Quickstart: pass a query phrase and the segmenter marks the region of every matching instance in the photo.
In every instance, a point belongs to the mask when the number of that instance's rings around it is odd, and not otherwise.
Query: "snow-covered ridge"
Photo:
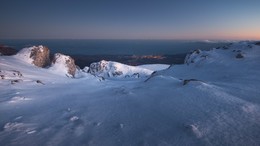
[[[41,45],[39,46],[34,46],[26,48],[24,48],[15,55],[14,57],[18,59],[28,63],[39,67],[48,69],[54,73],[56,73],[65,76],[71,77],[75,77],[75,75],[77,72],[78,71],[74,61],[74,59],[69,56],[58,53],[54,54],[53,60],[51,62],[50,57],[50,50],[46,47]]]
[[[103,60],[99,62],[92,63],[89,68],[89,72],[94,75],[99,77],[108,78],[140,78],[147,77],[154,71],[143,68],[135,66],[131,66],[116,62]]]
[[[241,59],[245,58],[246,54],[246,52],[253,48],[253,47],[257,47],[254,43],[246,42],[241,42],[237,43],[232,43],[222,47],[214,48],[208,51],[203,51],[198,49],[191,52],[187,54],[185,58],[184,63],[188,65],[193,64],[198,64],[204,62],[204,63],[215,62],[223,62],[223,59],[231,59],[231,60],[235,58],[237,59]]]
[[[53,58],[51,62],[50,57],[50,52],[48,48],[44,46],[40,45],[41,46],[34,46],[22,49],[22,50],[15,55],[16,58],[23,61],[28,63],[39,67],[43,67],[49,70],[54,73],[74,78],[75,77],[81,77],[85,75],[83,74],[89,73],[95,76],[103,78],[103,79],[108,78],[121,78],[119,79],[128,78],[141,78],[149,76],[153,71],[151,70],[136,66],[131,66],[111,61],[105,61],[103,60],[99,62],[93,63],[88,68],[87,66],[82,70],[78,69],[80,68],[76,66],[74,59],[69,56],[61,54],[62,53],[56,53]]]
[[[189,84],[189,82],[205,83],[218,81],[223,79],[227,80],[233,77],[239,78],[251,72],[255,72],[255,70],[259,70],[258,64],[260,64],[260,47],[257,43],[251,42],[246,42],[242,41],[244,42],[233,43],[225,46],[203,51],[198,49],[188,53],[186,57],[183,65],[173,65],[168,68],[164,70],[158,71],[153,73],[146,81],[150,81],[156,78],[162,79],[163,78],[169,78],[177,80],[184,85]],[[249,76],[255,76],[254,74]]]

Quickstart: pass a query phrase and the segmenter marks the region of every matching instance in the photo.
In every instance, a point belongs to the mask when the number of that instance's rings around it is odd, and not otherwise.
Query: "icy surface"
[[[240,42],[227,46],[194,54],[187,60],[187,64],[170,66],[163,69],[155,66],[151,70],[150,65],[143,67],[148,69],[147,76],[137,79],[128,78],[130,80],[107,78],[103,80],[90,74],[86,72],[81,73],[81,78],[73,79],[48,69],[38,68],[20,60],[16,56],[0,56],[0,145],[7,146],[36,145],[59,146],[103,145],[107,146],[124,145],[160,145],[164,146],[171,145],[188,145],[199,146],[203,145],[224,146],[234,145],[239,146],[256,146],[260,145],[260,56],[260,46],[256,46],[249,42]],[[130,72],[128,68],[120,63],[120,70]],[[242,58],[237,57],[238,52],[242,54]],[[142,70],[142,66],[137,67]]]

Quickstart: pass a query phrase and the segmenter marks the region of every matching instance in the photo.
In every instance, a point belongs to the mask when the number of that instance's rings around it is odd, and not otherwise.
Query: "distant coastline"
[[[156,64],[182,64],[187,53],[191,51],[196,49],[207,50],[217,47],[226,45],[231,42],[225,41],[210,41],[206,40],[202,41],[188,40],[127,40],[77,40],[49,39],[45,40],[33,39],[1,39],[0,44],[4,45],[17,50],[18,51],[26,47],[34,46],[43,45],[49,48],[53,54],[56,53],[62,53],[70,56],[74,58],[76,64],[81,68],[88,66],[93,62],[97,62],[101,60],[106,60],[120,62],[129,65]]]
[[[80,68],[84,68],[85,66],[89,66],[91,63],[96,62],[103,60],[114,61],[129,65],[138,66],[136,65],[151,64],[183,64],[186,54],[177,54],[175,55],[71,55],[72,58],[74,58],[75,62]]]

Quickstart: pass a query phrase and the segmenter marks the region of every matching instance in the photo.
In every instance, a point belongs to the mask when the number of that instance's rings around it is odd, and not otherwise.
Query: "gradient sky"
[[[255,39],[260,40],[260,0],[169,0],[0,0],[0,38],[4,39],[9,38],[19,38],[24,39],[28,38],[41,39],[50,39],[54,38],[61,39],[222,39],[220,40],[229,39],[235,40],[240,39]]]

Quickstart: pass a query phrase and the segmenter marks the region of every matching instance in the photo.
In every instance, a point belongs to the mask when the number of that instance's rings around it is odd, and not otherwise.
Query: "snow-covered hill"
[[[49,66],[50,62],[50,52],[48,48],[41,45],[39,46],[34,46],[26,48],[24,48],[15,55],[17,58],[21,60],[30,64],[32,64],[39,67],[44,67]]]
[[[69,78],[49,68],[40,68],[23,61],[17,56],[0,56],[0,145],[48,145],[72,145],[104,145],[108,146],[121,145],[200,145],[227,146],[233,145],[240,146],[260,146],[260,65],[260,47],[252,42],[240,42],[206,51],[197,50],[188,54],[183,65],[157,65],[149,65],[134,67],[110,61],[102,61],[81,71],[81,78]],[[143,76],[137,79],[131,78],[125,80],[125,75],[131,75],[137,72]],[[107,79],[101,81],[100,76]],[[112,74],[120,74],[119,76]]]
[[[147,77],[154,71],[140,67],[136,67],[123,64],[117,62],[109,61],[102,60],[102,61],[94,63],[91,64],[89,68],[89,72],[94,75],[97,76],[105,78],[138,78]]]

